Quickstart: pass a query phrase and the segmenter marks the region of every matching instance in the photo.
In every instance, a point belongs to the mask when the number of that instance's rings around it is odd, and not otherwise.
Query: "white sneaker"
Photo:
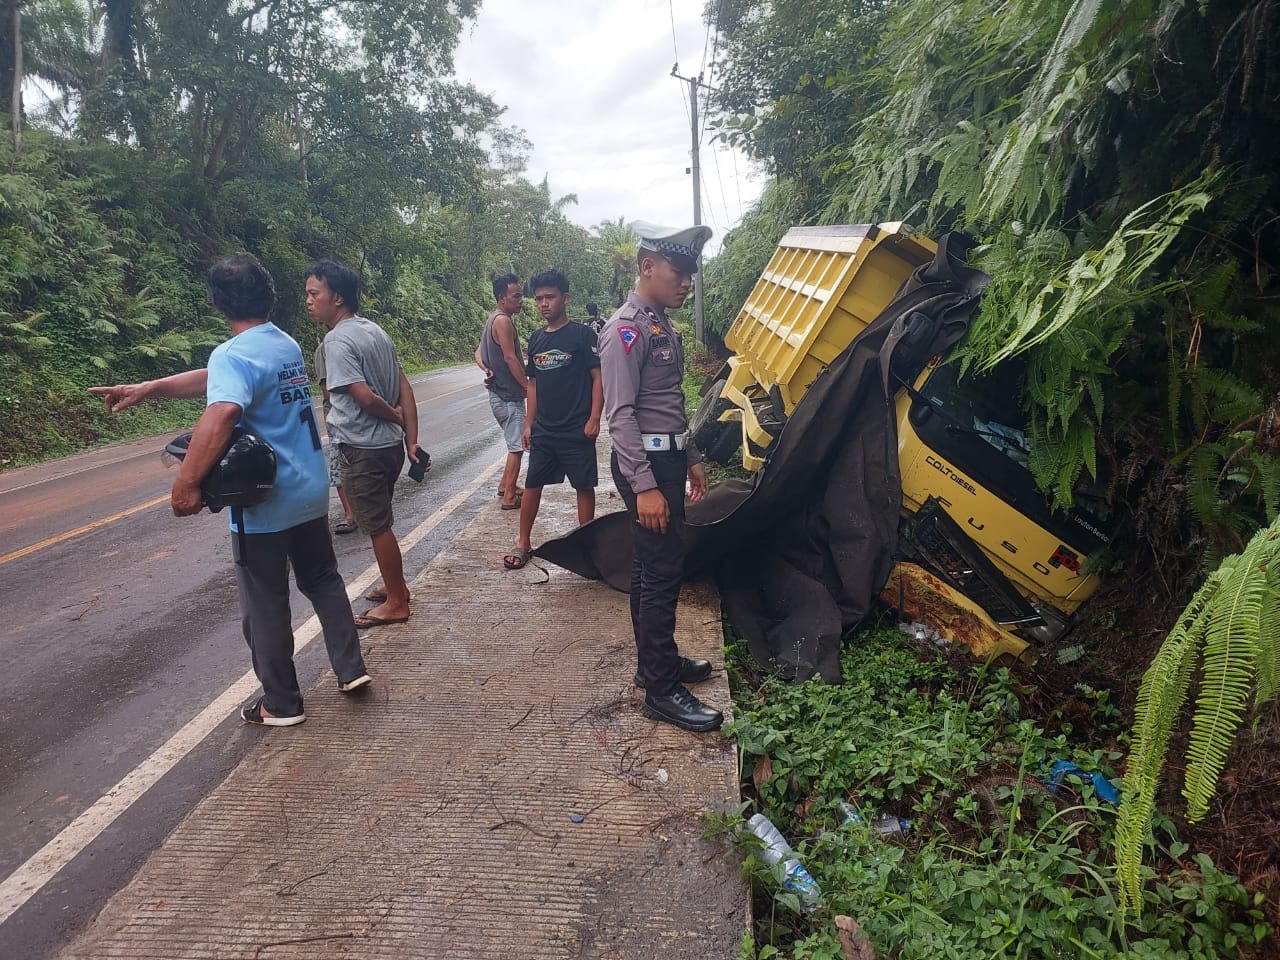
[[[371,683],[371,677],[367,674],[363,674],[350,681],[346,682],[338,681],[338,690],[343,693],[351,693]]]

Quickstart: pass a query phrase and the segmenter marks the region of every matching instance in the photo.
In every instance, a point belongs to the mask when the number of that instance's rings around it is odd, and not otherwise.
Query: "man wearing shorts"
[[[330,436],[325,444],[325,450],[330,487],[336,489],[344,515],[343,519],[333,527],[333,533],[341,535],[355,532],[357,526],[341,482],[340,465],[338,459],[338,445]],[[327,422],[331,409],[331,400],[327,384],[327,376],[324,353],[323,339],[317,346],[314,355],[315,380],[321,389],[323,397],[322,408],[327,431]]]
[[[378,603],[354,620],[358,629],[405,621],[409,618],[409,596],[399,544],[393,531],[392,494],[406,456],[417,463],[417,408],[411,386],[401,367],[393,341],[378,325],[359,315],[359,277],[349,266],[324,259],[310,266],[305,284],[307,311],[329,329],[323,341],[328,388],[332,406],[327,420],[331,437],[338,445],[342,484],[360,530],[370,537],[384,585],[367,595]]]
[[[493,289],[497,308],[486,320],[474,360],[485,373],[485,383],[495,419],[502,429],[508,453],[499,487],[503,510],[519,510],[521,499],[518,478],[523,451],[522,440],[526,419],[525,403],[527,382],[521,357],[518,334],[511,318],[523,308],[523,288],[516,275],[508,273],[493,278]]]
[[[514,552],[504,557],[504,565],[511,570],[523,568],[531,557],[531,532],[541,502],[542,486],[568,481],[576,492],[579,525],[592,521],[595,510],[595,488],[598,483],[595,442],[599,433],[603,399],[599,359],[596,353],[596,336],[587,326],[567,319],[568,281],[562,271],[551,269],[536,275],[529,281],[533,297],[546,326],[530,336],[526,371],[528,378],[527,417],[522,446],[530,451],[525,490],[520,510],[519,534]]]

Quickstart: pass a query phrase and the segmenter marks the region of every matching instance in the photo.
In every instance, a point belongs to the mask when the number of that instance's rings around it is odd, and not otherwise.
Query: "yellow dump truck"
[[[1101,500],[1081,495],[1072,511],[1054,511],[1037,487],[1028,468],[1030,445],[1014,389],[1020,372],[1013,363],[986,375],[958,376],[957,366],[935,356],[913,384],[903,384],[895,402],[903,511],[901,557],[881,597],[909,618],[930,624],[943,635],[966,642],[979,654],[1029,655],[1028,644],[1060,637],[1098,584],[1085,562],[1110,541],[1109,514]],[[935,258],[937,244],[901,222],[872,225],[793,228],[785,235],[724,339],[733,355],[707,383],[690,428],[699,447],[713,461],[728,462],[739,448],[748,471],[761,470],[793,410],[815,379],[892,300],[912,271]]]

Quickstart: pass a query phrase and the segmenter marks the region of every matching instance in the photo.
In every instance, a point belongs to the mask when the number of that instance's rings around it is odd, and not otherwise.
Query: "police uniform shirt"
[[[632,292],[625,303],[612,315],[600,334],[598,349],[603,380],[604,406],[611,439],[621,472],[637,494],[657,487],[641,438],[642,434],[684,434],[688,428],[683,387],[684,355],[682,345],[665,312],[656,309]],[[691,444],[685,447],[689,464],[698,463],[701,458]]]

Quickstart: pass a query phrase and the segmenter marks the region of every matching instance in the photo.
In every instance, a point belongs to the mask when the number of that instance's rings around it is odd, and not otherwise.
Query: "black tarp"
[[[944,353],[963,336],[988,277],[954,257],[955,234],[941,238],[937,258],[914,271],[888,307],[815,379],[787,421],[765,466],[752,480],[716,484],[702,503],[688,506],[686,575],[713,575],[720,589],[725,613],[758,661],[797,682],[820,674],[828,683],[841,680],[838,657],[841,638],[864,618],[892,570],[901,504],[895,412],[899,381],[912,382],[931,357]],[[590,579],[602,579],[621,591],[630,588],[631,545],[627,513],[608,514],[564,537],[543,543],[534,554]]]

